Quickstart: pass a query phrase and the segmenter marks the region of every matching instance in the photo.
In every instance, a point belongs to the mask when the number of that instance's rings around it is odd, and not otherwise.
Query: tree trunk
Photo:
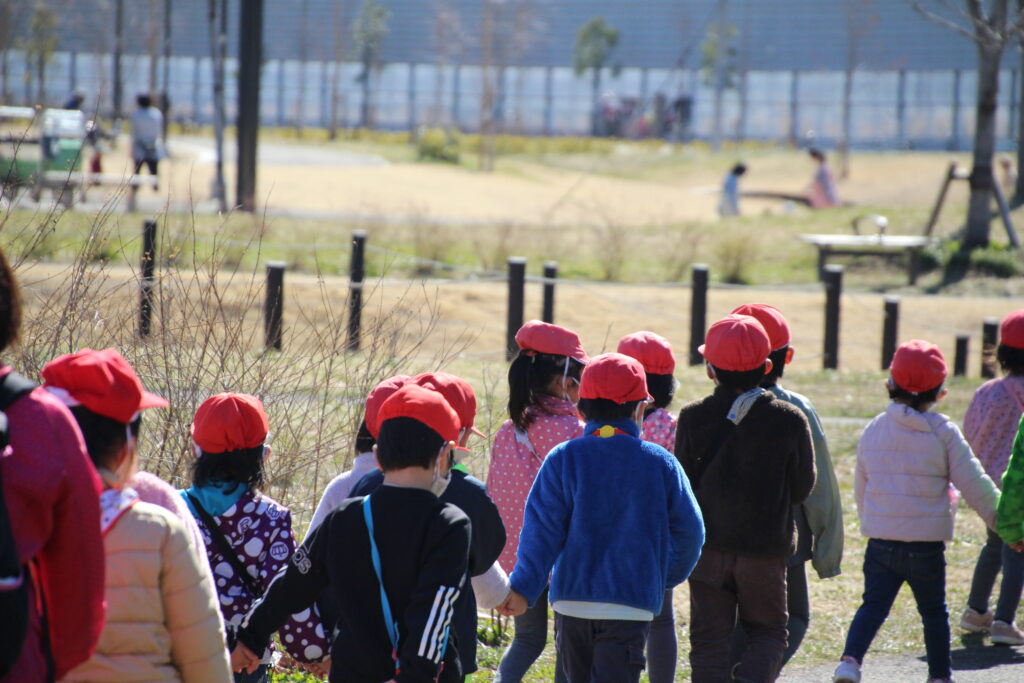
[[[38,105],[46,107],[45,101],[46,95],[45,85],[46,77],[46,56],[41,49],[37,59],[37,72],[38,76],[37,85],[37,96],[36,101]]]
[[[12,99],[9,90],[9,50],[4,49],[0,55],[0,95],[5,103],[9,103]]]
[[[1024,43],[1019,43],[1021,67],[1019,75],[1018,95],[1019,99],[1017,115],[1017,176],[1013,201],[1014,205],[1024,204],[1024,172],[1022,172],[1022,162],[1024,162]]]
[[[991,217],[991,206],[993,195],[993,163],[996,139],[996,114],[999,70],[1003,46],[978,45],[978,85],[972,171],[970,177],[970,195],[967,218],[967,224],[962,247],[967,250],[988,246]]]
[[[370,128],[371,124],[370,87],[371,83],[371,65],[368,63],[364,63],[364,77],[362,81],[361,123],[361,128]]]
[[[329,140],[335,140],[337,136],[338,118],[339,111],[340,83],[341,63],[337,60],[333,62],[333,71],[331,83],[331,100],[329,130],[328,129]]]
[[[600,99],[600,90],[601,66],[594,66],[592,77],[592,136],[601,136],[604,132],[603,128],[602,113]]]
[[[225,213],[227,209],[223,162],[224,129],[225,121],[224,96],[224,55],[223,44],[227,38],[222,32],[222,28],[226,23],[223,13],[224,7],[221,0],[209,0],[209,7],[208,11],[212,57],[215,148],[215,174],[213,192],[214,197],[218,202],[218,209]]]
[[[848,63],[844,79],[842,99],[842,130],[839,148],[839,161],[840,177],[845,180],[849,175],[849,152],[852,124],[852,88],[854,73],[853,65]]]

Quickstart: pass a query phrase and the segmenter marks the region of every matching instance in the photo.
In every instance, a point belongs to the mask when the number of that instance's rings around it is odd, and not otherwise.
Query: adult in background
[[[137,98],[138,108],[131,118],[132,136],[132,149],[134,165],[134,173],[138,174],[143,165],[147,166],[150,172],[154,177],[158,177],[158,163],[163,156],[163,115],[158,108],[153,105],[151,97],[147,94],[139,94]]]
[[[18,661],[3,682],[42,681],[60,678],[92,655],[104,622],[104,553],[101,533],[99,496],[102,486],[89,458],[82,437],[69,410],[45,390],[35,388],[6,365],[0,364],[0,381],[11,390],[22,386],[26,391],[3,410],[7,417],[10,447],[0,455],[3,489],[19,558],[29,590],[28,633]],[[21,300],[15,277],[5,255],[0,250],[0,351],[17,342],[21,319]]]

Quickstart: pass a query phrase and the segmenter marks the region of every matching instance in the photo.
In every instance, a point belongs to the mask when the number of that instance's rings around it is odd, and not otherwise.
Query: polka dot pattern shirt
[[[642,439],[660,445],[671,453],[674,452],[676,434],[677,418],[662,408],[658,408],[645,417],[643,425]]]

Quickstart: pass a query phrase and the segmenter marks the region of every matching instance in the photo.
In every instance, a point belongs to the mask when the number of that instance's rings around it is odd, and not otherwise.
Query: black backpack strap
[[[12,371],[0,380],[0,450],[8,445],[8,422],[4,411],[20,397],[32,391],[38,385],[18,373]]]
[[[228,540],[220,530],[212,516],[208,513],[195,496],[186,492],[185,494],[225,559],[240,578],[254,598],[262,597],[263,591],[246,569]]]

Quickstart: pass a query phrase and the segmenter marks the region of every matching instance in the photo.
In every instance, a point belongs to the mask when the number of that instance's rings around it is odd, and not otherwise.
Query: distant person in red
[[[817,164],[817,168],[813,176],[808,192],[808,197],[811,208],[816,209],[834,207],[840,205],[834,176],[828,164],[824,152],[817,148],[812,148],[807,151],[809,155]]]
[[[100,528],[100,480],[89,459],[83,439],[69,410],[47,391],[37,388],[0,362],[0,381],[9,390],[19,395],[3,410],[8,420],[9,448],[0,453],[3,491],[25,580],[29,582],[29,630],[18,660],[3,682],[20,683],[60,679],[80,663],[89,659],[101,634],[104,618],[104,548]],[[17,341],[21,319],[20,296],[13,272],[4,254],[0,250],[0,351]],[[48,616],[48,632],[44,632],[43,608]]]

